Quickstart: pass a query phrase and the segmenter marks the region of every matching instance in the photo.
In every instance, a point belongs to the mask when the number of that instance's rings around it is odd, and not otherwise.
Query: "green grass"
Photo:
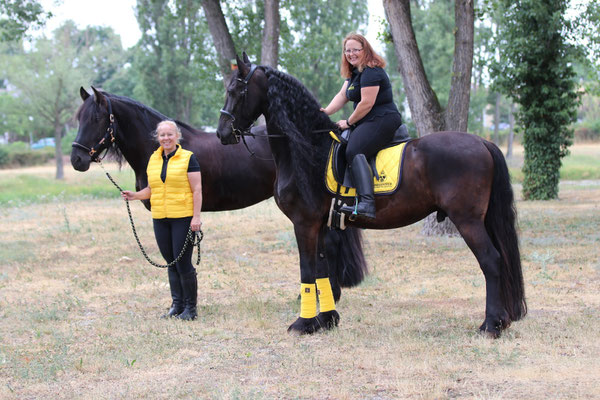
[[[577,148],[571,148],[571,154],[562,159],[562,165],[560,169],[560,180],[595,180],[600,179],[600,151],[596,154],[578,154]],[[523,162],[521,154],[521,159],[517,159],[509,160],[509,170],[513,183],[522,183],[524,178],[522,170]]]
[[[600,179],[600,153],[593,155],[570,155],[563,159],[563,164],[560,170],[560,178],[566,180],[577,180]]]

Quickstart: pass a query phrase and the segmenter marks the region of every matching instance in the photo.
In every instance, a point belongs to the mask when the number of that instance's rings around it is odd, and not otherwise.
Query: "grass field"
[[[344,290],[337,308],[342,318],[337,330],[304,337],[287,335],[286,328],[298,315],[299,267],[292,225],[270,200],[240,211],[203,214],[204,237],[199,275],[199,320],[189,323],[158,318],[170,304],[166,272],[144,262],[131,232],[125,206],[98,167],[81,174],[66,168],[65,187],[105,187],[97,192],[58,191],[46,196],[3,197],[0,208],[0,399],[141,399],[405,399],[526,399],[597,398],[600,379],[600,263],[600,182],[596,180],[561,181],[558,201],[522,202],[519,184],[515,185],[520,227],[521,248],[529,312],[523,320],[513,324],[500,339],[490,340],[476,333],[483,319],[485,294],[484,278],[472,254],[460,238],[421,237],[419,224],[391,231],[364,231],[365,251],[371,272],[360,287]],[[18,179],[23,183],[14,191],[42,193],[54,173],[52,166],[0,172],[1,191]],[[132,208],[141,238],[153,259],[161,261],[154,241],[149,213],[138,202]],[[127,169],[114,175],[131,188],[134,176]]]

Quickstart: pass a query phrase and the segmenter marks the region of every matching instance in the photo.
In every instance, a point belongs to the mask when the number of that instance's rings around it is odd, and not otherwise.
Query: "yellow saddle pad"
[[[405,142],[380,150],[376,157],[376,168],[379,176],[379,180],[374,177],[374,192],[381,195],[393,193],[398,187],[401,179],[401,169],[405,146],[407,142]],[[329,153],[325,178],[327,188],[331,193],[336,194],[338,182],[335,179],[333,171],[333,161],[332,159],[336,142],[333,142]],[[352,197],[356,196],[356,192],[355,188],[349,188],[344,186],[340,186],[340,195],[344,197]]]

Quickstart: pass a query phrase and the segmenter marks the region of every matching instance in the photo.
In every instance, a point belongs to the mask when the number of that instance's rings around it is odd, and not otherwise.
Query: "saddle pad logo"
[[[398,187],[401,180],[401,172],[402,160],[406,143],[406,142],[381,150],[376,157],[376,167],[379,175],[379,179],[374,178],[374,191],[376,195],[392,194]],[[329,154],[325,179],[327,188],[331,193],[336,194],[337,182],[334,176],[332,156],[333,154],[333,143],[332,148]],[[356,196],[356,192],[355,188],[348,188],[342,185],[340,188],[340,195],[343,197],[352,197]]]

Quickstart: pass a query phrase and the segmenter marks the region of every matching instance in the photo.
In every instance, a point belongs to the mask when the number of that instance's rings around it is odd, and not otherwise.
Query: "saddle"
[[[368,158],[374,177],[374,189],[375,195],[380,195],[391,194],[398,188],[401,178],[401,162],[406,143],[411,139],[405,125],[401,125],[396,131],[392,140],[388,145],[378,152],[375,156]],[[356,192],[353,186],[351,175],[348,170],[348,165],[345,154],[349,136],[351,130],[345,130],[339,136],[331,132],[333,140],[328,159],[326,175],[325,179],[327,188],[332,193],[344,197],[352,197],[356,196]]]

